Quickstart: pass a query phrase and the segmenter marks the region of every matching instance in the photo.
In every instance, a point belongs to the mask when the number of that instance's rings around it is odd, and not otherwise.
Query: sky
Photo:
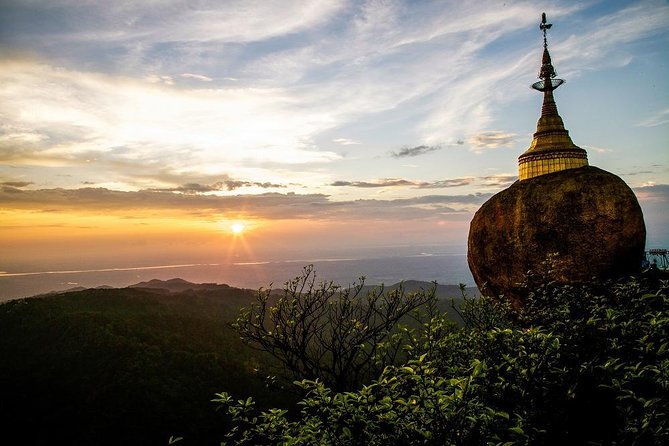
[[[549,47],[558,76],[567,82],[555,93],[558,109],[575,144],[587,150],[590,164],[619,175],[635,192],[645,213],[649,247],[669,248],[669,4],[666,0],[630,1],[440,1],[266,0],[226,1],[0,0],[0,270],[8,273],[89,267],[96,268],[327,256],[339,252],[361,252],[378,247],[438,245],[464,251],[469,223],[479,205],[517,180],[517,157],[529,147],[540,111],[542,95],[528,87],[536,81],[542,52],[541,13],[545,11],[553,26],[549,33]]]

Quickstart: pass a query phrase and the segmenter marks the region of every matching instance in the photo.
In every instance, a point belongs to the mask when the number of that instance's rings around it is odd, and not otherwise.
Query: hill
[[[233,289],[228,285],[224,284],[208,283],[196,284],[180,278],[176,278],[172,279],[166,280],[153,279],[149,281],[141,282],[130,286],[127,288],[142,288],[167,290],[171,292],[181,292],[189,290],[218,290],[220,291]]]
[[[267,390],[264,376],[275,365],[267,356],[244,345],[229,325],[237,316],[241,308],[250,304],[257,292],[216,284],[196,284],[180,279],[144,281],[125,288],[104,287],[55,293],[12,301],[0,305],[0,358],[0,416],[6,427],[3,433],[6,438],[18,438],[23,445],[42,445],[63,441],[73,445],[134,445],[166,444],[171,435],[187,437],[190,444],[218,444],[227,426],[210,401],[216,392],[226,391],[236,398],[254,397],[259,407],[294,407],[295,396],[277,389]],[[430,288],[431,284],[424,282],[405,282],[406,291]],[[438,294],[459,296],[458,287],[438,287]]]
[[[6,438],[19,438],[21,444],[44,444],[63,441],[69,444],[165,444],[170,435],[188,435],[195,443],[213,442],[226,427],[209,401],[214,393],[224,388],[241,398],[251,394],[258,397],[263,405],[285,405],[290,396],[279,392],[267,392],[263,377],[253,371],[267,365],[264,357],[242,344],[227,323],[233,320],[242,306],[247,305],[254,296],[252,291],[221,286],[214,288],[173,292],[166,288],[91,289],[11,301],[0,306],[0,358],[1,417],[6,428],[3,433]]]

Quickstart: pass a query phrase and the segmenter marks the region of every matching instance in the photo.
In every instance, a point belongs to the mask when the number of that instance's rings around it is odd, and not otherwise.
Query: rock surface
[[[497,296],[504,295],[515,305],[521,304],[526,291],[520,286],[530,270],[540,274],[545,273],[547,258],[555,253],[552,278],[565,283],[574,283],[618,277],[639,271],[644,250],[646,233],[642,212],[635,195],[625,182],[615,175],[592,166],[587,166],[544,175],[515,183],[507,189],[493,196],[477,211],[471,223],[468,242],[468,263],[476,283],[483,293]]]

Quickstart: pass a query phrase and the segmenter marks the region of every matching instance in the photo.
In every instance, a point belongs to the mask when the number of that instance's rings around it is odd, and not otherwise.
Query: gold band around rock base
[[[524,180],[538,176],[564,170],[583,167],[588,165],[587,154],[583,151],[554,152],[538,153],[528,156],[519,158],[519,180]]]

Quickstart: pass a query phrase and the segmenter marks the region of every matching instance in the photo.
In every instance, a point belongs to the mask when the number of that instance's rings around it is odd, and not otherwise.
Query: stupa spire
[[[543,34],[543,52],[541,66],[539,73],[539,81],[531,85],[533,89],[540,91],[544,94],[541,113],[532,142],[528,150],[519,157],[519,179],[523,180],[546,174],[563,170],[581,167],[588,165],[586,152],[573,143],[558,112],[554,98],[553,91],[566,81],[556,78],[557,74],[553,66],[548,48],[547,32],[553,25],[547,22],[545,13],[543,13],[540,28]]]

